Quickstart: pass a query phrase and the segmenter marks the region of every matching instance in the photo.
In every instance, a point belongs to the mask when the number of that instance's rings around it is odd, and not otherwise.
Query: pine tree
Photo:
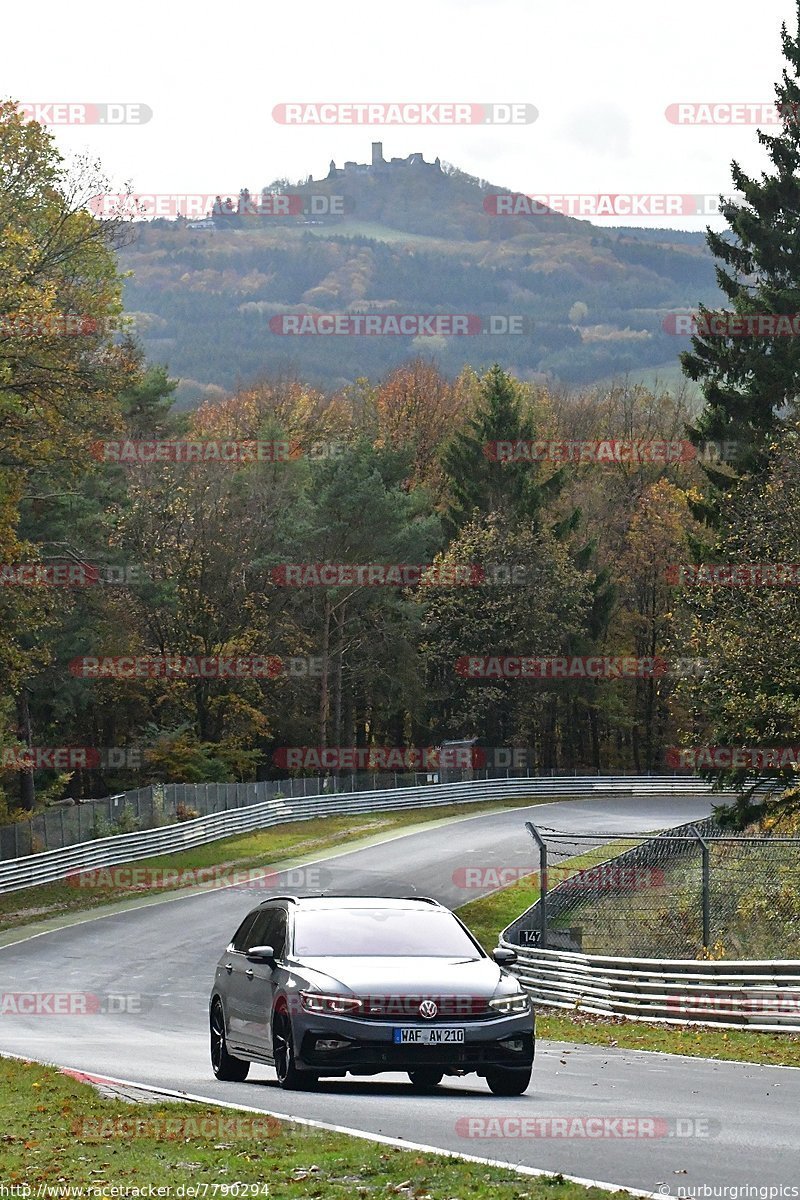
[[[538,481],[538,473],[529,461],[494,461],[486,448],[499,441],[532,441],[535,435],[530,417],[523,411],[517,383],[495,363],[482,380],[479,401],[464,429],[455,435],[443,454],[443,467],[449,485],[450,501],[444,518],[447,531],[455,535],[477,516],[485,517],[492,513],[504,512],[516,519],[536,524],[541,509],[548,499],[555,498],[565,479],[563,470],[558,470],[543,483]]]
[[[758,130],[758,141],[764,146],[774,168],[753,179],[744,173],[736,161],[731,164],[733,184],[744,200],[722,202],[721,211],[730,228],[722,233],[707,230],[707,244],[718,261],[716,272],[719,285],[730,304],[729,310],[713,312],[700,305],[699,331],[692,339],[692,350],[681,355],[684,373],[702,384],[706,405],[692,433],[693,441],[734,442],[731,466],[740,476],[762,469],[769,447],[786,417],[796,413],[800,386],[800,339],[795,336],[762,336],[713,334],[706,323],[716,316],[729,325],[731,316],[800,314],[800,80],[800,6],[798,2],[798,33],[792,37],[784,24],[780,33],[787,65],[775,90],[783,127],[775,136]],[[730,473],[707,467],[710,482],[722,493],[732,486]]]
[[[159,365],[148,365],[142,349],[132,343],[128,343],[130,358],[136,365],[139,374],[120,395],[120,403],[127,433],[133,438],[160,436],[169,436],[180,431],[186,421],[172,411],[174,400],[173,394],[178,381],[169,377],[166,367]]]

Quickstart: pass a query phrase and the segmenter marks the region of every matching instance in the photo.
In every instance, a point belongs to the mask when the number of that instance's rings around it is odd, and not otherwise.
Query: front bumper
[[[481,1074],[494,1067],[529,1070],[534,1059],[535,1041],[533,1018],[529,1014],[461,1024],[456,1020],[436,1022],[441,1027],[464,1027],[465,1042],[431,1045],[397,1044],[393,1042],[393,1029],[400,1027],[424,1027],[420,1021],[382,1021],[315,1016],[302,1019],[295,1027],[296,1060],[299,1068],[305,1067],[321,1074],[366,1073],[413,1070],[424,1066],[449,1071]],[[318,1042],[331,1040],[342,1040],[347,1044],[337,1049],[320,1048]]]

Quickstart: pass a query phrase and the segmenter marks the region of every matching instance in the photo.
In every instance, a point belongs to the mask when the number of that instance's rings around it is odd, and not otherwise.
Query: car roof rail
[[[370,895],[361,895],[357,893],[334,895],[327,892],[320,891],[306,893],[302,895],[288,894],[279,894],[271,895],[260,901],[258,907],[277,901],[288,901],[294,903],[317,898],[334,900],[339,899],[345,900],[350,899],[366,900],[375,899],[410,900],[428,904],[438,907],[442,907],[439,901],[432,897],[415,895],[397,895],[377,893]]]

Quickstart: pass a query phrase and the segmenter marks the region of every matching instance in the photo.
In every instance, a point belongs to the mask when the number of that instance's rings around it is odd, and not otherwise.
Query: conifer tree
[[[786,418],[796,414],[800,389],[800,336],[752,336],[749,329],[765,328],[755,320],[745,324],[743,333],[731,333],[731,318],[800,314],[800,38],[800,1],[797,5],[798,31],[791,35],[784,23],[780,34],[787,65],[774,89],[782,126],[775,135],[759,130],[756,137],[767,152],[771,167],[757,178],[748,176],[734,160],[731,165],[733,185],[742,198],[723,201],[720,209],[730,229],[721,232],[707,231],[707,244],[717,260],[716,276],[730,307],[723,312],[699,308],[698,331],[692,339],[692,349],[681,356],[683,370],[692,380],[701,381],[706,404],[692,433],[693,441],[733,442],[730,463],[737,477],[762,469],[770,446]],[[720,493],[732,487],[731,474],[709,466],[706,473]],[[714,317],[721,322],[714,333]]]

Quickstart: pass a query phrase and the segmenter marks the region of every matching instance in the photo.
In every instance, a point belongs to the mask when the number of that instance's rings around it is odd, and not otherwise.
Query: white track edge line
[[[613,1193],[623,1192],[650,1200],[664,1200],[664,1194],[597,1180],[583,1178],[559,1172],[474,1155],[330,1123],[235,1103],[96,1073],[77,1067],[66,1067],[61,1064],[46,1062],[42,1064],[88,1076],[96,1080],[135,1088],[181,1100],[272,1117],[278,1120],[337,1133],[405,1150],[423,1152],[506,1170],[532,1177],[552,1177],[558,1175],[562,1178],[585,1187],[593,1187]],[[11,1058],[21,1061],[43,1062],[0,1050],[0,1058]]]

